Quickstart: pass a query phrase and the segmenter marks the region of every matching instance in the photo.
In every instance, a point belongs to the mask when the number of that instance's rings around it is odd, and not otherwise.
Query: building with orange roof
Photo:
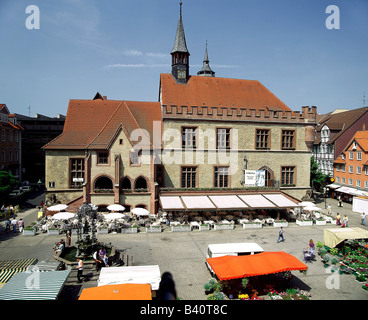
[[[368,123],[368,107],[364,107],[352,110],[336,110],[330,113],[324,115],[319,119],[316,127],[315,128],[315,141],[312,150],[312,154],[319,167],[323,173],[332,177],[334,173],[334,162],[341,153],[357,131],[361,129],[362,125]]]
[[[98,93],[92,100],[70,100],[66,117],[63,133],[45,146],[46,158],[46,177],[47,197],[55,201],[78,204],[87,201],[103,207],[113,203],[120,203],[128,209],[135,207],[145,207],[152,213],[168,209],[161,201],[162,197],[168,197],[176,203],[178,210],[190,210],[177,196],[183,194],[196,196],[266,193],[272,192],[292,200],[295,205],[310,189],[310,152],[314,138],[314,126],[316,122],[316,107],[303,107],[301,112],[292,110],[257,80],[246,80],[215,77],[215,72],[210,68],[207,46],[202,68],[195,77],[189,73],[189,51],[186,44],[182,15],[182,4],[172,52],[172,74],[160,74],[159,102],[149,102],[110,100]]]
[[[22,127],[18,124],[15,116],[11,114],[6,104],[0,104],[0,131],[1,135],[0,142],[0,170],[8,172],[18,179],[21,180],[21,151],[20,146]]]
[[[353,196],[362,195],[368,193],[368,130],[366,130],[365,125],[363,125],[361,130],[357,131],[353,137],[345,147],[343,151],[334,162],[334,179],[335,189],[334,196],[337,197],[341,196],[343,200],[350,202],[352,201]]]

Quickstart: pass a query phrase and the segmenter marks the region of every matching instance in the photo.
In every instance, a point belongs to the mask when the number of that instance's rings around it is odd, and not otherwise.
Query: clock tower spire
[[[182,2],[180,2],[180,11],[179,20],[177,28],[174,46],[171,52],[172,60],[172,74],[178,84],[179,83],[186,84],[189,78],[189,58],[190,54],[187,48],[186,43],[184,29],[182,19]]]

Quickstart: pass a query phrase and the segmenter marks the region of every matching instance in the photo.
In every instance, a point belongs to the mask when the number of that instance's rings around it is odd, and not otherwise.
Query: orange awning
[[[306,265],[290,254],[283,252],[263,252],[258,254],[242,256],[225,256],[214,258],[208,258],[207,261],[210,266],[220,280],[225,280],[256,276],[276,273],[295,270],[307,270],[308,268]]]
[[[89,288],[84,289],[80,295],[79,300],[152,300],[151,288],[151,284],[118,284],[116,285],[108,285]]]

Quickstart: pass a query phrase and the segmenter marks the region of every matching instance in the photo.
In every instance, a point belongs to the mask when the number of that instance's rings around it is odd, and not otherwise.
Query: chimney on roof
[[[363,123],[362,126],[362,131],[365,131],[366,130],[365,123]]]

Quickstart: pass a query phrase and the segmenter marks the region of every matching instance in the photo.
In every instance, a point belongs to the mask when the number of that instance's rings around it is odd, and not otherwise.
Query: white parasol
[[[71,218],[75,217],[75,214],[70,212],[60,212],[55,214],[51,217],[51,218],[55,220],[67,220]]]
[[[121,213],[113,212],[115,213],[111,213],[104,215],[104,218],[107,220],[113,220],[123,218],[125,217],[125,215]]]
[[[131,210],[132,213],[138,216],[143,215],[141,216],[146,216],[150,214],[148,210],[144,208],[138,208],[140,207],[136,208],[135,208]]]
[[[303,207],[303,211],[321,211],[322,209],[318,207],[314,206],[305,206],[307,207]]]
[[[112,204],[114,205],[109,205],[107,208],[108,210],[113,211],[124,211],[125,209],[125,207],[119,204]]]
[[[305,202],[300,202],[299,205],[303,207],[307,207],[311,206],[315,207],[316,206],[313,202],[303,201]]]
[[[49,211],[60,211],[65,210],[68,206],[64,204],[56,204],[58,205],[51,206],[46,209]]]

